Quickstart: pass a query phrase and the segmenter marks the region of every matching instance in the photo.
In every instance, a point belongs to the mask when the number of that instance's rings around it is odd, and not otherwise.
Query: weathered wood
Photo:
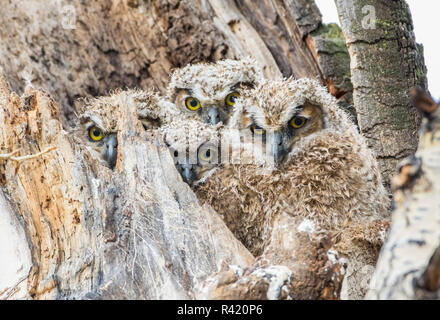
[[[250,55],[258,61],[268,79],[282,76],[315,77],[326,83],[326,70],[320,71],[319,51],[310,52],[306,39],[312,31],[318,28],[321,20],[319,11],[312,1],[283,1],[269,2],[237,1],[203,0],[191,1],[174,0],[165,2],[157,0],[144,2],[140,1],[119,0],[85,3],[80,0],[69,0],[31,1],[21,0],[5,3],[0,9],[4,27],[1,32],[0,62],[8,81],[15,92],[22,93],[29,82],[48,91],[59,103],[65,126],[74,121],[74,101],[81,97],[104,95],[117,88],[155,88],[164,94],[172,68],[203,61],[214,61],[224,58],[238,58]]]
[[[1,189],[0,190],[0,255],[1,259],[0,266],[1,270],[0,277],[0,300],[7,299],[25,299],[30,297],[27,291],[27,280],[29,271],[31,267],[31,259],[30,252],[23,228],[15,212],[5,197]]]
[[[438,299],[440,295],[440,285],[439,280],[440,268],[439,259],[440,237],[440,200],[438,196],[440,191],[440,107],[432,101],[426,105],[426,94],[422,98],[419,92],[416,102],[426,116],[422,124],[420,135],[420,145],[414,157],[410,157],[400,165],[399,174],[393,179],[394,197],[396,208],[392,214],[392,220],[391,229],[386,242],[382,249],[374,276],[370,284],[370,288],[367,299]]]
[[[389,1],[379,0],[364,1],[360,0],[336,0],[337,7],[341,24],[346,40],[351,59],[351,78],[354,88],[353,98],[357,114],[357,118],[361,133],[367,138],[369,145],[376,153],[385,182],[389,185],[390,179],[395,173],[396,166],[399,161],[415,152],[417,145],[417,131],[420,119],[409,101],[409,88],[417,85],[426,86],[426,71],[421,47],[416,44],[413,30],[413,26],[408,6],[404,0]]]
[[[243,30],[239,40],[235,40],[223,31],[229,29],[228,21],[223,21],[223,15],[217,17],[207,1],[136,1],[118,0],[88,3],[78,0],[22,1],[6,2],[0,9],[4,27],[1,32],[0,63],[5,69],[6,78],[15,92],[23,92],[26,82],[32,82],[35,86],[43,88],[52,94],[60,104],[62,113],[68,122],[73,121],[74,101],[79,97],[103,95],[116,88],[155,88],[164,93],[172,68],[202,61],[213,61],[223,58],[237,58],[246,54],[252,55],[264,66],[268,66],[267,76],[278,71],[270,54],[264,46],[257,44],[262,42],[251,27]],[[215,1],[217,7],[222,5],[222,1]]]
[[[3,78],[0,84],[0,119],[3,124],[0,134],[1,153],[8,153],[19,148],[23,154],[32,154],[51,146],[56,146],[56,150],[20,163],[10,160],[0,162],[3,188],[15,203],[16,211],[23,223],[32,259],[32,267],[26,279],[26,291],[32,299],[63,299],[80,298],[103,299],[151,299],[192,298],[196,283],[217,270],[222,263],[246,266],[252,264],[254,258],[235,238],[211,208],[201,208],[195,196],[183,182],[175,169],[173,160],[166,146],[146,133],[137,119],[137,112],[129,97],[121,102],[118,160],[116,170],[112,171],[95,160],[77,138],[63,130],[57,105],[45,92],[29,89],[22,99],[9,90]]]
[[[334,247],[334,234],[325,230],[315,230],[312,223],[312,227],[308,226],[307,219],[295,218],[287,214],[282,214],[275,219],[269,244],[262,255],[257,259],[256,263],[245,268],[235,266],[227,268],[207,278],[199,290],[196,298],[223,299],[269,299],[292,300],[339,299],[342,285],[346,271],[346,260],[339,257]]]
[[[304,40],[307,35],[318,28],[321,21],[321,16],[317,7],[313,2],[301,1],[245,1],[239,0],[237,3],[240,9],[248,20],[259,34],[276,61],[283,76],[286,77],[294,76],[295,78],[308,77],[318,79],[322,81],[323,78],[316,62],[312,54],[309,50]]]
[[[261,65],[265,77],[270,78],[277,78],[282,76],[276,61],[267,47],[260,37],[258,33],[247,20],[237,7],[234,0],[211,0],[208,1],[212,8],[214,14],[212,18],[214,23],[218,29],[222,31],[226,38],[229,44],[229,46],[239,52],[241,56],[253,56]]]

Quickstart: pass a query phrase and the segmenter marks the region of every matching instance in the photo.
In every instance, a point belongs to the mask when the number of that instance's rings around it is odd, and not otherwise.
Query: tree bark
[[[14,262],[9,283],[0,278],[0,298],[63,299],[129,299],[212,298],[339,299],[345,269],[344,263],[332,254],[331,234],[314,235],[298,232],[285,247],[285,255],[277,250],[285,235],[276,233],[269,251],[258,261],[236,240],[211,207],[200,207],[194,194],[180,178],[167,149],[159,140],[144,133],[128,96],[119,109],[118,160],[114,171],[98,164],[75,136],[69,133],[76,122],[75,102],[78,98],[105,95],[115,88],[154,88],[164,94],[172,68],[196,62],[253,56],[262,67],[267,78],[308,77],[319,79],[340,101],[341,106],[353,114],[348,52],[338,26],[322,26],[319,11],[313,2],[302,0],[287,0],[254,2],[241,0],[154,1],[120,0],[89,2],[80,0],[18,1],[4,3],[0,8],[3,25],[0,35],[0,65],[3,69],[0,84],[0,154],[9,154],[0,158],[0,220],[13,227],[9,238],[18,240],[10,248],[20,247],[23,256],[10,255]],[[365,112],[364,88],[359,79],[361,67],[355,67],[352,71],[357,83],[358,120],[375,148],[374,134],[388,138],[380,129],[365,129],[370,117],[376,122],[377,111]],[[414,52],[410,41],[404,55],[398,56],[393,46],[390,55],[401,58],[410,75],[419,74],[418,59],[404,60]],[[401,125],[416,124],[411,112],[403,114],[404,96],[399,90],[398,103],[387,116],[405,114]],[[357,40],[347,44],[353,59],[365,62],[354,56],[356,45],[371,45]],[[389,172],[388,155],[380,154],[385,174]],[[297,261],[288,260],[290,250],[298,250]],[[277,222],[280,229],[291,222],[282,217]],[[436,272],[427,272],[428,283],[435,282]],[[403,46],[396,36],[385,41]],[[391,162],[410,149],[404,147],[402,153],[390,156]],[[385,102],[372,105],[382,112]],[[401,80],[402,75],[397,70],[391,77]],[[374,124],[374,128],[382,128],[382,123]]]
[[[4,4],[0,9],[4,27],[1,32],[0,61],[12,90],[21,94],[28,83],[46,90],[59,102],[64,125],[70,125],[74,120],[74,101],[82,97],[104,95],[117,88],[154,88],[165,94],[171,69],[191,63],[247,56],[253,56],[263,68],[266,77],[273,78],[282,76],[315,77],[326,83],[326,73],[319,66],[319,52],[310,51],[306,39],[320,25],[321,17],[315,4],[305,1],[278,1],[273,4],[265,1],[261,7],[250,1],[184,1],[180,0],[162,1],[115,0],[107,2],[87,2],[80,0],[63,0],[36,1],[20,0]],[[263,25],[255,23],[261,20]],[[265,13],[262,8],[270,10]]]
[[[396,207],[392,215],[393,219],[388,238],[382,249],[374,276],[370,284],[370,289],[367,296],[368,299],[440,299],[440,216],[439,212],[440,202],[438,195],[440,191],[440,107],[428,95],[422,95],[422,101],[416,102],[425,114],[420,133],[420,145],[414,157],[407,158],[400,166],[399,174],[393,179],[394,195]],[[423,102],[431,100],[429,105]]]
[[[32,259],[32,268],[27,271],[26,290],[33,299],[91,298],[96,299],[187,299],[193,297],[193,288],[200,279],[216,271],[222,263],[244,265],[252,264],[254,259],[232,234],[212,209],[200,207],[196,198],[187,185],[183,183],[174,167],[174,163],[166,147],[146,134],[138,122],[137,113],[129,103],[121,104],[118,162],[115,172],[98,164],[77,140],[62,129],[57,104],[43,91],[29,90],[22,99],[14,93],[9,93],[4,79],[0,83],[1,99],[0,120],[4,125],[0,135],[0,143],[6,151],[19,149],[28,154],[44,149],[49,145],[55,145],[57,149],[39,157],[18,163],[10,160],[0,163],[4,189],[14,201],[17,215],[23,221]]]
[[[395,169],[398,162],[415,152],[417,145],[417,130],[420,122],[417,113],[410,103],[409,88],[417,85],[426,86],[426,73],[421,46],[416,45],[411,16],[408,6],[404,0],[389,1],[381,0],[364,1],[360,0],[336,0],[337,9],[351,59],[351,80],[354,87],[353,98],[356,109],[358,124],[361,132],[367,139],[369,145],[376,154],[380,165],[382,174],[388,186],[392,176],[396,173]]]
[[[23,227],[13,209],[1,190],[0,191],[0,244],[0,256],[2,257],[0,279],[0,300],[7,299],[25,299],[29,297],[26,286],[28,274],[32,264],[29,247],[26,239]]]

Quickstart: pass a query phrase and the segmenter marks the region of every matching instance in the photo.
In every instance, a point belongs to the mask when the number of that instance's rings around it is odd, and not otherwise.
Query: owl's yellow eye
[[[234,106],[236,102],[236,98],[237,100],[240,96],[241,95],[237,92],[233,92],[233,93],[228,94],[225,100],[226,104],[230,106]]]
[[[189,110],[194,111],[198,110],[201,107],[200,102],[199,100],[193,97],[188,97],[187,99],[186,97],[185,104],[186,106]]]
[[[252,132],[255,134],[259,135],[263,135],[265,132],[266,131],[262,128],[258,126],[254,125],[251,128]]]
[[[295,128],[296,129],[300,128],[304,126],[307,120],[306,118],[298,116],[294,116],[290,122],[291,127]]]
[[[201,151],[199,156],[202,161],[211,161],[213,159],[214,153],[211,149],[206,149]]]
[[[95,126],[94,126],[89,129],[89,136],[92,141],[99,141],[103,139],[103,134],[102,130]]]

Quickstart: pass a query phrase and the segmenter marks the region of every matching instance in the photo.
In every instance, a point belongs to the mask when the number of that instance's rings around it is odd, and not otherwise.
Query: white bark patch
[[[31,256],[23,230],[18,222],[13,215],[12,211],[7,204],[3,194],[0,193],[0,278],[0,299],[4,298],[8,298],[13,287],[17,286],[17,290],[19,288],[18,284],[27,276],[31,266]],[[14,292],[14,298],[25,298],[25,292],[23,291]],[[22,282],[26,284],[26,280]]]

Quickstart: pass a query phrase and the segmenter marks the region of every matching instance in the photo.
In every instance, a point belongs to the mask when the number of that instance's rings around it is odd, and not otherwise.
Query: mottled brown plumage
[[[246,130],[263,130],[267,133],[279,132],[281,139],[276,141],[282,145],[284,155],[271,146],[267,155],[282,154],[273,167],[259,164],[225,164],[203,183],[194,187],[200,200],[213,206],[223,217],[227,225],[254,255],[261,255],[269,245],[272,235],[272,225],[275,218],[284,212],[300,221],[306,222],[313,233],[322,231],[334,235],[335,247],[339,254],[353,262],[356,256],[360,265],[374,263],[378,250],[376,244],[356,246],[355,242],[347,244],[354,229],[359,231],[356,241],[363,239],[368,244],[373,237],[377,243],[384,239],[385,226],[373,235],[363,236],[362,226],[374,224],[386,220],[387,215],[388,197],[381,180],[376,161],[363,138],[344,112],[339,109],[334,98],[316,81],[307,79],[267,81],[248,93],[247,98],[239,99],[236,105],[236,111],[229,126]],[[292,120],[299,115],[307,120],[298,128],[288,128]],[[279,263],[289,263],[291,257],[284,257]],[[242,152],[249,154],[248,146],[241,146]],[[282,232],[297,232],[295,228]],[[269,250],[278,250],[273,245]],[[266,143],[274,144],[268,139]]]

